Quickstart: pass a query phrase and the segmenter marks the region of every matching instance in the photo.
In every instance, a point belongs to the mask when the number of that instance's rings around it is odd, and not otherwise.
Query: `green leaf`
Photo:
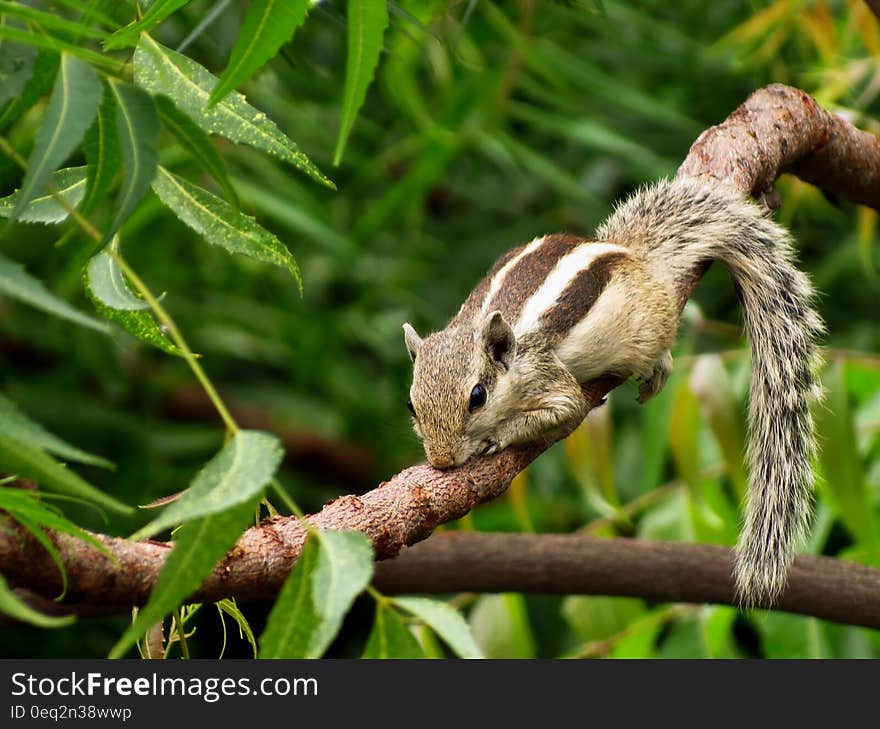
[[[72,167],[58,170],[51,175],[49,185],[58,194],[72,207],[77,207],[86,193],[87,181],[87,167]],[[20,222],[52,224],[64,223],[68,216],[68,212],[55,198],[50,192],[31,199],[17,216]],[[18,205],[21,191],[16,191],[10,195],[0,199],[0,217],[11,218]]]
[[[33,447],[44,450],[64,459],[81,463],[108,468],[112,468],[113,464],[105,459],[90,454],[65,442],[47,431],[44,427],[21,412],[13,401],[0,394],[0,432]]]
[[[11,2],[0,0],[0,17],[15,17],[36,25],[42,29],[92,38],[106,38],[108,34],[101,30],[79,22],[69,20],[61,14],[43,11],[20,2]]]
[[[537,654],[535,638],[529,624],[528,611],[524,595],[516,593],[490,594],[480,596],[470,611],[469,622],[475,641],[485,657],[498,659],[514,659],[535,658]]]
[[[5,432],[0,432],[0,470],[33,480],[46,489],[80,498],[119,513],[128,514],[133,511],[130,507],[103,492],[57,461],[41,449],[11,437]]]
[[[274,477],[283,455],[283,449],[277,437],[265,432],[244,430],[239,432],[203,467],[180,498],[172,503],[155,519],[132,536],[133,540],[144,539],[172,526],[226,510],[243,503],[252,501],[254,495],[262,493],[267,483]]]
[[[224,627],[224,646],[225,644],[225,620],[224,615],[229,615],[236,623],[239,629],[239,634],[241,638],[249,643],[253,652],[253,658],[258,658],[258,651],[256,639],[248,622],[245,616],[238,607],[234,598],[229,598],[218,601],[215,605],[218,610],[221,621]],[[222,650],[220,657],[222,659]]]
[[[128,286],[123,273],[111,255],[103,251],[91,258],[87,267],[88,286],[93,294],[105,305],[121,311],[137,311],[149,308],[149,304],[131,291]]]
[[[699,356],[693,367],[690,380],[690,386],[699,403],[701,411],[717,440],[723,456],[727,472],[734,486],[740,501],[745,498],[747,487],[747,478],[744,462],[745,445],[744,418],[737,405],[730,380],[721,358],[716,354]]]
[[[261,658],[318,658],[324,653],[340,628],[342,620],[354,599],[368,584],[373,572],[373,558],[372,545],[362,533],[351,531],[323,531],[310,534],[299,560],[283,588],[269,616],[266,628],[260,640]]]
[[[210,94],[218,79],[200,65],[187,57],[161,45],[147,35],[142,35],[134,55],[134,79],[137,84],[154,95],[165,94],[206,132],[220,135],[234,142],[255,147],[295,166],[317,181],[334,189],[336,188],[299,149],[266,115],[247,103],[241,94],[233,92],[216,105],[207,107]]]
[[[418,641],[409,629],[398,611],[384,602],[377,602],[374,623],[362,657],[368,659],[419,658],[424,658],[425,654]]]
[[[247,501],[224,511],[187,522],[175,534],[174,547],[166,560],[147,603],[110,652],[109,658],[121,658],[151,626],[160,621],[190,596],[235,543],[238,537],[253,519],[254,511],[263,495],[261,491]]]
[[[831,657],[831,652],[821,621],[811,618],[769,611],[759,615],[755,621],[761,637],[761,643],[764,658],[781,658],[790,659],[805,658],[814,659]]]
[[[633,598],[574,595],[566,597],[563,602],[562,614],[579,640],[588,643],[607,639],[621,632],[645,611],[645,605],[641,599]]]
[[[214,104],[221,100],[231,91],[246,81],[269,60],[274,57],[283,44],[291,39],[295,31],[303,24],[311,4],[310,0],[252,0],[229,61],[219,81],[211,93],[209,103]]]
[[[5,42],[0,45],[0,104],[5,104],[12,99],[16,98],[21,94],[31,78],[34,71],[34,63],[36,51],[33,47],[13,42]]]
[[[40,524],[25,513],[20,512],[8,511],[9,515],[31,534],[31,535],[47,552],[58,570],[61,577],[61,591],[56,599],[62,599],[67,592],[68,582],[66,569],[62,558],[57,548],[46,532],[42,529]],[[6,491],[11,491],[15,489],[7,488]]]
[[[70,521],[60,514],[56,507],[47,504],[45,500],[49,496],[43,492],[8,487],[0,489],[0,508],[10,512],[17,518],[21,515],[25,515],[45,528],[72,535],[86,542],[110,558],[116,560],[108,548],[91,534]]]
[[[108,195],[114,178],[121,165],[121,156],[118,135],[116,131],[116,106],[113,94],[106,93],[94,122],[84,138],[83,147],[87,163],[88,181],[86,193],[80,212],[87,217]]]
[[[313,636],[321,621],[315,602],[313,591],[313,576],[319,560],[320,545],[315,533],[309,533],[297,562],[284,584],[268,617],[266,626],[259,640],[260,650],[260,658],[301,658],[307,655]]]
[[[817,432],[822,434],[822,446],[819,450],[819,458],[825,479],[823,486],[831,497],[831,501],[847,529],[864,546],[877,546],[879,537],[869,490],[865,486],[865,476],[861,457],[858,450],[854,427],[854,417],[849,401],[845,380],[845,365],[838,361],[824,373],[823,382],[826,389],[826,398],[813,409],[816,420]]]
[[[160,167],[153,183],[153,189],[165,205],[171,209],[184,223],[203,236],[207,242],[220,246],[231,252],[241,254],[286,268],[294,277],[301,292],[302,282],[298,266],[287,248],[271,233],[259,225],[252,217],[239,213],[222,199]]]
[[[452,649],[459,656],[463,658],[481,658],[482,655],[471,633],[469,626],[459,612],[446,603],[432,599],[417,597],[396,597],[391,600],[401,608],[417,617],[425,623],[441,637]]]
[[[13,216],[18,217],[30,201],[42,192],[52,172],[60,166],[82,139],[93,120],[102,96],[102,87],[94,70],[87,64],[63,53],[57,79],[39,130],[36,135],[34,148],[28,162],[28,167]]]
[[[36,31],[25,30],[0,24],[0,37],[13,41],[58,53],[66,54],[79,59],[95,67],[119,73],[119,62],[115,59],[92,50],[84,44],[65,41],[57,37],[43,34]]]
[[[365,99],[367,90],[372,81],[382,47],[384,31],[388,24],[388,16],[386,0],[349,0],[347,5],[348,41],[346,75],[341,126],[334,156],[334,165],[339,164],[349,135],[357,114]]]
[[[239,205],[238,195],[230,181],[224,161],[206,133],[186,114],[181,111],[168,97],[160,95],[154,98],[163,124],[221,186],[229,203],[237,209]]]
[[[0,132],[21,116],[22,113],[28,109],[50,90],[56,77],[59,65],[59,55],[54,52],[43,50],[38,53],[34,62],[31,77],[21,93],[8,102],[0,115]]]
[[[105,50],[113,50],[135,45],[141,33],[149,31],[175,12],[189,3],[190,0],[156,0],[139,21],[131,23],[112,34],[104,44]]]
[[[125,174],[118,198],[114,217],[104,236],[105,242],[118,230],[135,208],[149,187],[157,168],[157,153],[155,145],[159,130],[158,116],[151,96],[139,88],[110,80],[110,87],[117,102],[116,117],[116,127],[119,138]]]
[[[46,550],[57,567],[62,578],[61,593],[57,599],[61,599],[67,591],[67,576],[64,563],[57,547],[44,529],[70,534],[90,544],[110,558],[115,559],[106,547],[93,536],[62,516],[55,507],[48,505],[42,500],[45,495],[41,492],[9,487],[0,487],[0,508],[8,514],[33,536],[36,541]]]
[[[340,628],[342,620],[356,597],[368,585],[374,569],[373,550],[371,542],[363,533],[355,531],[322,531],[318,533],[321,548],[318,564],[313,575],[315,604],[322,620],[314,636],[308,657],[320,657],[330,644]]]
[[[0,574],[0,611],[14,619],[44,628],[54,628],[66,626],[76,621],[74,616],[50,617],[38,612],[22,601],[11,589],[4,578]]]
[[[105,333],[109,330],[105,324],[79,311],[49,292],[40,281],[27,274],[23,267],[0,254],[0,293],[23,302],[50,314],[89,328]]]
[[[83,275],[84,288],[87,295],[101,316],[117,324],[134,337],[156,347],[169,354],[183,356],[182,351],[170,341],[154,318],[151,312],[142,308],[143,301],[130,290],[121,271],[117,265],[107,253],[101,252],[91,259]]]

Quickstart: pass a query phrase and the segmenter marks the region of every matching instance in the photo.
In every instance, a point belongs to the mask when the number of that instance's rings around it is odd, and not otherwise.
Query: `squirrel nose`
[[[455,465],[454,458],[449,454],[444,453],[440,454],[433,453],[428,456],[429,463],[436,468],[441,469],[448,468]]]

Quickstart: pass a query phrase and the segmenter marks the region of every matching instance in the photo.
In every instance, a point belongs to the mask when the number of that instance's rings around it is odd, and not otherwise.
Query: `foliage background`
[[[808,0],[739,1],[424,2],[391,2],[379,67],[338,167],[333,162],[346,69],[346,5],[332,1],[316,4],[290,44],[241,90],[288,134],[337,185],[336,191],[319,186],[295,169],[249,148],[216,140],[244,209],[280,237],[303,269],[304,295],[287,272],[208,246],[149,194],[120,231],[129,263],[162,299],[227,402],[306,445],[286,459],[280,477],[302,508],[312,511],[337,494],[365,490],[422,456],[404,407],[410,369],[399,327],[408,319],[422,332],[441,327],[496,257],[517,243],[557,230],[589,234],[617,199],[644,182],[673,173],[700,130],[721,120],[753,90],[772,81],[796,85],[865,128],[878,132],[880,27],[864,3]],[[689,305],[677,346],[675,376],[660,397],[639,409],[631,384],[620,389],[576,434],[536,462],[503,499],[480,507],[452,529],[591,533],[733,544],[743,483],[741,455],[748,363],[735,296],[725,271],[714,267]],[[142,504],[182,488],[217,449],[223,435],[185,364],[119,332],[110,337],[55,319],[8,298],[0,298],[0,389],[29,415],[70,442],[114,461],[116,470],[80,469],[93,482],[129,504]],[[803,262],[821,292],[820,309],[828,325],[827,400],[816,409],[822,444],[820,487],[809,551],[878,564],[880,473],[880,347],[875,213],[827,198],[797,180],[783,179],[780,217],[794,232]],[[741,614],[728,607],[659,605],[621,598],[451,595],[467,617],[483,653],[496,657],[651,656],[879,657],[880,633],[781,614]],[[9,222],[0,232],[0,248],[61,297],[88,311],[81,278],[93,245],[77,232],[55,245],[66,229]],[[242,26],[243,3],[194,0],[153,30],[154,38],[174,49],[216,8],[216,19],[187,46],[186,54],[219,75]],[[66,629],[0,627],[3,656],[105,656],[129,621],[119,617],[81,620]],[[373,620],[372,599],[357,600],[328,656],[360,656]],[[217,186],[173,139],[161,137],[160,160],[179,174],[218,192]],[[132,4],[100,0],[42,5],[71,19],[88,4],[123,25],[135,17]],[[222,639],[215,612],[193,617],[195,655],[216,656]],[[146,518],[102,520],[91,510],[65,505],[65,512],[81,526],[128,535]],[[2,134],[26,157],[45,106],[45,98]],[[21,169],[0,155],[0,195],[21,185]],[[247,605],[243,611],[257,633],[270,606]],[[225,655],[251,656],[249,645],[230,632]],[[340,453],[355,459],[351,469],[338,468]],[[420,632],[430,653],[440,646]]]

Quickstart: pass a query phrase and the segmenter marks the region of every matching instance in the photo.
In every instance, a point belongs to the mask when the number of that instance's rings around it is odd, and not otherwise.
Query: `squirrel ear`
[[[483,346],[492,360],[507,370],[516,354],[516,339],[513,331],[500,312],[496,310],[488,315],[484,320],[481,332]]]
[[[417,354],[422,344],[422,340],[412,326],[408,323],[404,323],[403,326],[405,343],[410,357],[414,363],[417,355]]]

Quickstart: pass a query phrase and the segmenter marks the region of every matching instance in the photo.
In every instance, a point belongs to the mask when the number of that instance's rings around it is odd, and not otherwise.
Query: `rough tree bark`
[[[808,94],[790,87],[775,85],[757,91],[721,124],[705,131],[694,144],[677,174],[730,185],[743,194],[769,199],[775,178],[788,171],[842,198],[880,208],[880,140],[820,108]],[[331,502],[308,520],[318,529],[358,529],[372,539],[378,559],[394,558],[404,547],[428,538],[437,525],[462,517],[474,506],[502,494],[515,476],[552,443],[543,443],[474,460],[459,468],[441,472],[422,464],[407,469],[362,496],[345,496]],[[555,584],[525,578],[515,552],[497,563],[493,580],[485,572],[486,588],[502,584],[503,589],[601,593],[617,591],[661,599],[731,602],[733,591],[727,551],[695,545],[653,545],[633,540],[586,540],[576,549],[588,551],[588,560],[559,575]],[[62,535],[52,535],[67,566],[70,603],[121,605],[143,604],[171,547],[168,543],[135,542],[99,536],[118,561],[118,566],[84,543]],[[295,518],[276,518],[246,532],[192,599],[207,600],[228,596],[257,597],[274,595],[295,563],[307,532]],[[876,608],[863,610],[854,605],[880,604],[880,571],[829,560],[812,561],[801,558],[779,607],[840,621],[880,626]],[[20,531],[0,531],[0,570],[16,585],[46,595],[58,594],[58,573],[43,549]],[[431,540],[397,564],[393,561],[378,571],[383,585],[393,583],[396,569],[402,575],[435,568],[442,553],[446,573],[474,574],[465,567],[497,552],[473,553],[478,544],[460,539]],[[621,380],[603,377],[584,386],[590,408],[597,406]],[[675,555],[671,570],[678,575],[674,589],[664,588],[659,573],[639,567],[641,559],[669,567],[669,554]],[[622,582],[609,582],[595,564],[613,564],[620,579],[631,578],[625,590]],[[702,265],[679,293],[682,307],[706,269]],[[858,600],[853,598],[856,582],[860,591]],[[475,581],[468,588],[483,589]]]

